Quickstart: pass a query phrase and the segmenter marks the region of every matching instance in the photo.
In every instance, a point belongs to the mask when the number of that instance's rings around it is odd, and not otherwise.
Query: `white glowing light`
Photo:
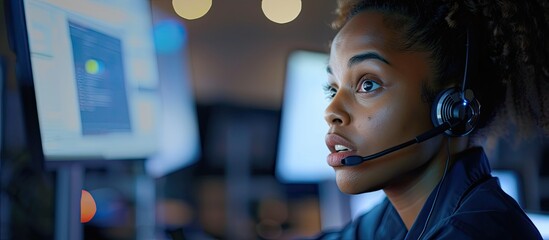
[[[174,9],[177,14],[183,18],[190,20],[196,19],[201,17],[205,15],[210,9],[212,5],[212,0],[172,0],[172,4]]]
[[[300,13],[302,8],[302,4],[301,0],[262,0],[262,9],[266,17],[270,20],[276,23],[282,24],[287,23],[294,20]]]

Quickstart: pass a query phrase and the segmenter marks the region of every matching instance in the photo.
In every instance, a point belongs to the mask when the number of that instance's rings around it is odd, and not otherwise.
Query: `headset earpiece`
[[[457,124],[444,133],[449,136],[464,136],[470,133],[476,126],[480,112],[480,105],[474,96],[473,92],[468,88],[463,94],[460,89],[456,87],[453,88],[449,88],[441,92],[433,102],[431,114],[432,122],[436,128],[446,122],[450,122],[452,125]]]
[[[467,28],[466,37],[466,47],[463,80],[460,88],[456,87],[449,88],[439,93],[432,106],[431,115],[432,122],[436,128],[437,127],[445,123],[449,123],[452,127],[444,132],[447,136],[464,136],[473,131],[477,124],[480,113],[480,104],[473,94],[473,91],[467,88],[467,82],[470,78],[470,74],[468,70],[470,57],[470,48],[472,48],[471,55],[475,52],[473,47],[474,39],[472,32]],[[474,60],[476,58],[473,57],[470,59]],[[474,69],[476,64],[473,64]]]

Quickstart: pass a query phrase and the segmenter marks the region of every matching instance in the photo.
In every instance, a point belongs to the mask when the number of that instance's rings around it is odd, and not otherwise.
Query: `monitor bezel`
[[[26,25],[25,12],[23,4],[23,0],[6,0],[6,12],[9,44],[16,57],[16,78],[22,109],[24,127],[25,131],[26,147],[35,161],[33,165],[43,169],[45,157],[43,153],[40,129],[39,126],[36,100],[30,55],[30,49],[28,43],[28,33],[26,29]]]

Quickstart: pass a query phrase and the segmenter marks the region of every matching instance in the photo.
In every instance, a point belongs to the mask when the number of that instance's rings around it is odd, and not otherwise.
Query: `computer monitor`
[[[326,53],[307,51],[294,51],[288,57],[282,109],[276,167],[275,171],[278,179],[283,182],[292,183],[313,183],[336,178],[333,170],[326,162],[329,151],[325,144],[325,135],[328,130],[328,126],[324,120],[324,111],[329,103],[324,94],[323,87],[327,82],[328,76],[326,72],[328,57]]]
[[[26,128],[30,149],[50,164],[78,161],[145,159],[158,153],[163,112],[161,90],[152,26],[150,1],[146,0],[6,0],[11,30],[11,44],[17,56],[18,80],[25,112]],[[190,118],[197,117],[191,108]],[[176,116],[182,116],[178,111]]]

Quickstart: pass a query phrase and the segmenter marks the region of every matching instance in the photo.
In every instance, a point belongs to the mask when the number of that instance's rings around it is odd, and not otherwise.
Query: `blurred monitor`
[[[39,147],[32,152],[38,152],[49,164],[68,161],[144,159],[159,153],[160,139],[162,137],[163,111],[170,111],[162,107],[162,94],[153,35],[150,0],[6,0],[8,4],[12,46],[17,56],[18,79],[25,113],[26,127],[30,148]],[[171,116],[194,118],[196,114],[191,110],[188,116],[179,111]]]
[[[283,103],[281,111],[281,118],[277,159],[275,170],[277,178],[283,182],[296,183],[318,182],[335,178],[334,170],[325,162],[329,151],[325,144],[325,135],[328,130],[328,126],[324,119],[324,111],[329,102],[324,95],[323,86],[327,84],[328,76],[326,70],[328,62],[328,54],[324,53],[307,51],[294,51],[288,57]]]
[[[528,217],[529,217],[540,232],[541,235],[543,239],[548,240],[549,238],[549,214],[532,213],[528,212],[527,213]]]
[[[498,178],[501,186],[504,191],[514,199],[522,207],[524,207],[522,200],[522,194],[521,183],[519,175],[516,171],[511,170],[507,169],[492,169],[492,175]]]

